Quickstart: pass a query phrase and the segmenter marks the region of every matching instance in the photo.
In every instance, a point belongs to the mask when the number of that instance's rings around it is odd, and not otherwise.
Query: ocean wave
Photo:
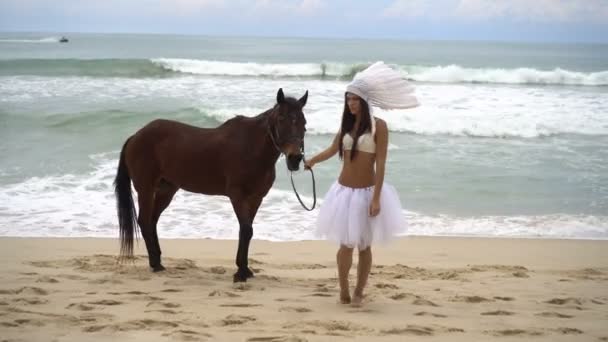
[[[409,79],[416,81],[444,83],[468,83],[523,84],[550,85],[571,85],[594,86],[604,86],[608,85],[608,71],[590,72],[589,73],[565,70],[560,68],[556,68],[552,70],[540,70],[532,68],[517,68],[513,69],[491,68],[467,68],[457,65],[450,65],[446,66],[437,66],[431,67],[413,66],[401,67],[407,74]]]
[[[436,83],[481,83],[514,84],[563,85],[608,86],[608,71],[586,73],[566,70],[558,68],[551,70],[540,70],[532,68],[503,69],[497,68],[467,68],[456,65],[438,66],[396,65],[408,80]],[[164,68],[177,72],[205,75],[232,76],[319,77],[329,77],[345,79],[350,79],[359,71],[363,70],[367,65],[361,64],[319,63],[297,64],[276,64],[242,63],[185,59],[168,59],[162,58],[151,60]]]
[[[152,59],[17,59],[0,61],[0,75],[79,76],[110,77],[163,77],[183,74],[190,75],[241,77],[302,78],[341,80],[350,80],[359,71],[363,70],[368,64],[364,63],[335,63],[331,62],[311,63],[271,63],[237,62],[177,58],[156,58]],[[537,85],[604,86],[608,86],[608,71],[585,72],[555,68],[551,70],[541,70],[534,68],[469,68],[457,65],[422,66],[418,65],[399,64],[393,66],[402,71],[404,77],[412,81],[435,83],[469,83],[492,84]]]
[[[14,60],[0,60],[0,75],[22,75],[45,76],[57,76],[61,77],[72,76],[99,77],[117,77],[138,78],[161,77],[171,76],[174,72],[155,63],[146,59],[18,59]]]

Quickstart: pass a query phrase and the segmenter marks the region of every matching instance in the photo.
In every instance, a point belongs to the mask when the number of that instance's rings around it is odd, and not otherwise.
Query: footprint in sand
[[[434,335],[434,329],[429,327],[413,325],[409,325],[404,328],[394,328],[386,330],[381,330],[381,335],[405,335],[426,336],[430,336]]]
[[[229,298],[242,297],[238,294],[236,294],[231,292],[218,290],[213,290],[215,291],[211,291],[208,296],[213,297],[227,297]]]
[[[475,303],[490,302],[493,300],[485,298],[484,297],[476,296],[457,296],[450,299],[450,301],[457,302]]]
[[[563,335],[576,335],[583,334],[583,331],[580,330],[575,328],[562,327],[554,330],[556,331]]]
[[[88,284],[99,285],[110,284],[114,285],[119,284],[123,284],[123,281],[116,279],[112,277],[103,277],[97,279],[89,280]]]
[[[170,337],[173,342],[173,340],[188,341],[201,341],[201,337],[207,338],[211,338],[214,336],[207,333],[190,330],[181,329],[167,333],[162,334],[163,337]]]
[[[492,316],[510,316],[515,314],[515,313],[507,311],[502,310],[498,310],[496,311],[485,312],[481,313],[481,315]]]
[[[119,305],[123,304],[123,302],[114,300],[102,299],[104,300],[91,301],[87,303],[90,304],[97,305],[112,306]]]
[[[312,312],[312,310],[308,308],[304,307],[300,307],[286,306],[288,307],[283,307],[279,308],[279,312],[290,312],[303,313]]]
[[[12,322],[0,322],[0,327],[12,328],[13,327],[19,327],[19,324]]]
[[[15,319],[13,322],[17,325],[15,326],[24,327],[41,327],[46,325],[43,321],[39,320],[31,319]]]
[[[78,275],[62,274],[56,275],[57,278],[61,278],[71,280],[88,280],[88,278]]]
[[[513,276],[519,278],[529,278],[529,276],[526,272],[520,271],[512,273]]]
[[[305,300],[290,298],[276,298],[275,301],[280,302],[290,302],[299,303],[303,303],[307,302]]]
[[[93,308],[95,307],[80,303],[77,303],[79,304],[74,303],[67,306],[66,309],[74,309],[82,311],[91,311],[95,309]]]
[[[414,294],[410,293],[398,293],[393,295],[392,295],[388,298],[395,300],[402,300],[410,298],[414,298],[419,299],[420,297]]]
[[[395,285],[396,284],[384,283],[377,283],[379,284],[375,284],[374,286],[379,289],[399,289],[399,286]]]
[[[289,336],[278,336],[256,337],[251,337],[246,340],[248,342],[307,342],[308,340],[304,338],[293,335]]]
[[[217,266],[207,269],[206,271],[213,274],[220,274],[218,275],[224,274],[227,272],[226,268],[225,268],[221,266]]]
[[[41,276],[43,277],[39,277],[36,281],[38,283],[58,283],[60,282],[56,279],[49,276]]]
[[[314,294],[306,295],[305,296],[309,297],[313,296],[311,297],[331,297],[334,295],[327,293],[312,293]]]
[[[218,306],[223,307],[236,307],[240,308],[255,307],[259,307],[264,305],[259,304],[241,303],[229,303],[227,304],[221,304]]]
[[[164,330],[177,327],[180,325],[174,322],[168,321],[164,321],[148,319],[143,319],[141,320],[135,320],[119,323],[112,324],[98,325],[87,326],[82,329],[85,332],[90,332],[109,331],[113,332],[120,331],[133,331],[158,330]]]
[[[563,314],[555,312],[544,312],[536,314],[536,316],[551,318],[565,318],[563,319],[569,318],[573,318],[574,316]]]
[[[257,318],[253,316],[243,315],[236,315],[232,314],[220,321],[220,325],[224,326],[235,325],[240,325],[257,320]]]
[[[361,333],[367,334],[374,331],[366,326],[348,321],[327,320],[321,321],[322,320],[304,321],[301,320],[296,322],[290,322],[283,325],[283,329],[296,330],[302,333],[337,335],[337,336]]]
[[[26,297],[22,298],[17,298],[12,301],[16,303],[21,303],[29,305],[36,305],[47,304],[49,301],[46,299],[39,298],[35,297],[32,298]]]
[[[45,290],[41,288],[35,287],[24,287],[14,290],[0,290],[0,294],[11,294],[30,295],[48,295],[48,291]]]
[[[324,293],[330,292],[330,290],[327,286],[326,284],[317,284],[315,290],[313,291],[318,292],[326,292]]]
[[[173,310],[167,309],[160,309],[156,310],[146,310],[143,312],[148,313],[157,312],[165,314],[169,314],[172,315],[180,313],[178,312]]]
[[[570,304],[579,305],[583,305],[582,300],[575,298],[555,298],[545,302],[549,304],[560,305]]]
[[[160,292],[173,293],[177,293],[182,292],[184,291],[180,289],[176,289],[170,288],[169,289],[165,289]]]
[[[506,329],[504,330],[500,330],[484,331],[484,333],[499,337],[506,336],[541,336],[544,334],[541,332],[533,330],[513,329]]]
[[[417,299],[412,302],[413,305],[425,306],[438,307],[439,307],[439,305],[434,303],[434,302],[420,298]]]
[[[414,314],[416,315],[414,316],[430,316],[438,318],[447,318],[448,316],[441,314],[426,312],[418,312]]]
[[[181,304],[175,303],[170,303],[172,302],[167,303],[161,302],[150,302],[145,306],[149,307],[154,306],[158,306],[169,309],[181,307]]]

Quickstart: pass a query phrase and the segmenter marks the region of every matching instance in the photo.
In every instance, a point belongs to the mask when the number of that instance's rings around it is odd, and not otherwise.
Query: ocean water
[[[119,151],[126,138],[155,117],[171,119],[212,128],[237,114],[254,116],[273,106],[278,88],[297,98],[308,89],[306,152],[309,156],[327,147],[339,126],[344,88],[355,73],[378,59],[395,67],[414,84],[421,107],[409,110],[385,112],[377,109],[376,114],[386,120],[391,134],[386,179],[399,190],[410,235],[428,235],[608,239],[608,45],[575,45],[474,42],[399,41],[88,34],[71,34],[69,44],[58,43],[59,35],[39,33],[0,33],[0,236],[73,236],[118,237],[113,184]],[[191,194],[180,191],[159,222],[160,237],[238,239],[238,225],[227,198]],[[276,165],[278,178],[254,221],[254,237],[278,241],[312,239],[317,212],[304,212],[293,194],[283,158]],[[314,167],[320,200],[341,170],[338,157]],[[296,173],[296,183],[306,202],[312,203],[309,173]]]

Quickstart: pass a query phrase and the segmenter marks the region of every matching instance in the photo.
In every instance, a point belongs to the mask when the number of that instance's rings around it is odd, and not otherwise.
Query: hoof
[[[234,283],[241,282],[245,282],[247,281],[247,277],[242,275],[238,272],[236,272],[233,277],[233,281]]]
[[[157,273],[155,272],[160,272],[165,270],[165,268],[162,264],[158,264],[160,265],[150,267],[152,268],[152,272]]]
[[[245,274],[247,278],[253,278],[254,276],[254,274],[252,270],[248,268],[245,270]]]
[[[250,278],[254,277],[254,273],[248,268],[247,268],[243,270],[239,270],[234,274],[233,278],[233,282],[246,282],[248,278]]]

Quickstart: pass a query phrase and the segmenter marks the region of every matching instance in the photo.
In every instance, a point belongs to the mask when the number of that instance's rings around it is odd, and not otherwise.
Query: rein
[[[293,171],[290,171],[290,178],[292,187],[297,198],[303,208],[308,211],[312,211],[315,208],[316,204],[316,184],[314,174],[314,173],[311,167],[306,170],[310,171],[311,175],[312,182],[313,198],[313,202],[312,207],[308,208],[303,202],[300,197],[296,189],[293,179]],[[302,161],[305,165],[304,148],[304,143],[303,141],[302,146],[303,157]]]
[[[313,170],[309,168],[310,169],[306,169],[311,173],[313,196],[313,202],[312,207],[308,207],[303,203],[297,190],[293,178],[293,171],[290,171],[290,177],[292,188],[299,202],[304,209],[308,211],[312,211],[316,205],[316,183]],[[274,146],[280,154],[283,154],[275,140],[269,125],[268,126],[268,133]],[[304,141],[302,141],[302,157],[303,155],[302,161],[305,165],[305,158]],[[275,130],[278,140],[279,136],[275,126]]]

